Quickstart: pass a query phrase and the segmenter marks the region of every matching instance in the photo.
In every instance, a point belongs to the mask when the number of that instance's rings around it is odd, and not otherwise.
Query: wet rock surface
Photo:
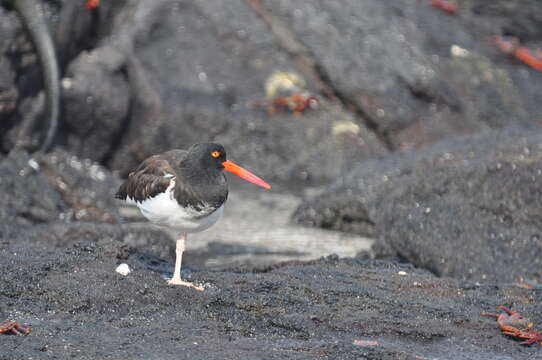
[[[419,151],[403,153],[383,159],[362,163],[318,197],[303,204],[293,217],[301,223],[363,233],[374,233],[377,239],[374,249],[377,256],[397,256],[416,265],[430,270],[436,274],[474,280],[515,281],[522,278],[537,282],[541,281],[540,263],[542,254],[540,235],[541,194],[539,185],[542,174],[542,132],[538,127],[527,130],[515,129],[447,141]]]
[[[311,260],[332,254],[342,257],[353,257],[359,252],[369,250],[374,240],[359,235],[299,226],[290,222],[291,213],[299,206],[300,201],[299,197],[276,192],[250,191],[250,185],[231,189],[223,216],[218,224],[203,232],[189,235],[185,264],[194,268],[228,269],[234,267],[261,268],[280,262],[294,260]],[[131,218],[126,218],[125,225],[135,226]],[[148,223],[139,224],[148,228]]]
[[[31,327],[32,333],[25,337],[1,335],[2,355],[13,358],[44,357],[93,359],[105,357],[146,359],[150,358],[231,359],[237,358],[294,359],[332,358],[351,359],[534,359],[541,354],[538,346],[522,346],[500,334],[494,319],[480,316],[480,311],[493,311],[497,305],[506,304],[519,310],[537,324],[541,324],[540,289],[527,289],[509,285],[474,285],[449,279],[439,279],[426,271],[387,261],[368,261],[330,257],[310,262],[289,262],[254,272],[231,269],[224,271],[199,271],[191,274],[191,280],[206,285],[203,293],[186,288],[167,286],[164,279],[169,273],[149,268],[148,263],[133,255],[126,260],[117,260],[118,242],[105,239],[98,243],[82,241],[62,249],[52,248],[43,243],[3,241],[0,251],[0,267],[3,277],[0,287],[0,317],[13,319]],[[133,271],[125,277],[113,271],[121,261],[127,263]]]

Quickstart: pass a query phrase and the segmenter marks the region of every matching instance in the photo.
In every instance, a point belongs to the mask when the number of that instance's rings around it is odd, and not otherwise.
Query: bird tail
[[[126,185],[126,183],[123,183],[119,188],[119,189],[115,195],[115,198],[118,199],[122,200],[126,200],[127,196]]]

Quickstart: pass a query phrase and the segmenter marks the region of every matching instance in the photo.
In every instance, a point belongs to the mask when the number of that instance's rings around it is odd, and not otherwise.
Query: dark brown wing
[[[168,161],[160,157],[160,155],[156,155],[145,160],[140,165],[135,171],[129,174],[128,178],[120,187],[115,197],[124,200],[128,197],[136,201],[143,201],[166,191],[172,179],[176,178],[176,173]]]

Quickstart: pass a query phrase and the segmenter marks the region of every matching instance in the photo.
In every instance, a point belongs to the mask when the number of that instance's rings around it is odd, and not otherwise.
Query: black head
[[[270,187],[267,183],[255,175],[232,162],[226,160],[226,151],[222,145],[214,143],[199,143],[190,147],[186,156],[179,167],[191,167],[190,176],[200,176],[215,180],[219,174],[221,178],[225,180],[223,176],[222,170],[229,172],[259,186],[269,189]]]
[[[204,169],[214,169],[221,170],[225,167],[221,164],[226,161],[226,152],[223,146],[219,144],[213,143],[198,143],[191,146],[188,150],[188,154],[187,159],[190,159],[191,164],[197,164]]]

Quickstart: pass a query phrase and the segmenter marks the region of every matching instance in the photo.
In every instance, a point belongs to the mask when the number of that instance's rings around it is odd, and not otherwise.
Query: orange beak
[[[221,164],[224,166],[224,170],[236,175],[254,184],[270,190],[271,186],[261,179],[255,175],[230,161],[225,161]]]

